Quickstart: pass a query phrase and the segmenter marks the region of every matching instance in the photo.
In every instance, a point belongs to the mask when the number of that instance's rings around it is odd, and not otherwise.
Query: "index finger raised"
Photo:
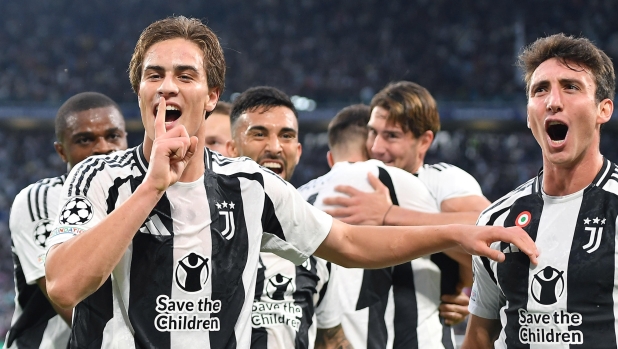
[[[166,107],[165,98],[161,97],[160,96],[157,112],[155,117],[154,134],[155,139],[159,136],[160,136],[166,133],[165,120]]]

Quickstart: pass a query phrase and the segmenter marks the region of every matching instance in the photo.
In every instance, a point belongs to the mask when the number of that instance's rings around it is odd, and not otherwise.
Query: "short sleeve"
[[[292,185],[286,182],[276,175],[265,170],[264,179],[265,199],[262,218],[263,233],[262,238],[262,251],[275,253],[281,257],[289,260],[298,265],[304,262],[309,256],[313,254],[329,233],[333,222],[332,217],[308,204]]]
[[[471,293],[469,308],[470,313],[483,318],[490,319],[499,319],[499,314],[500,310],[505,304],[506,300],[502,292],[483,263],[483,257],[473,256],[473,265],[474,281]],[[488,259],[485,259],[488,267],[490,265]]]
[[[337,326],[341,324],[342,314],[342,310],[341,303],[338,299],[340,283],[337,271],[338,267],[337,265],[327,262],[319,258],[315,258],[318,262],[318,273],[320,274],[329,275],[322,288],[324,291],[318,299],[316,310],[317,326],[318,329],[329,329]],[[328,270],[330,265],[330,271]]]
[[[60,195],[58,215],[54,219],[52,232],[50,237],[47,242],[47,250],[53,246],[62,243],[91,228],[107,216],[107,206],[106,197],[101,181],[106,178],[110,181],[110,175],[104,170],[107,168],[103,166],[96,174],[90,177],[93,165],[87,166],[87,162],[82,162],[81,164],[73,168],[63,186]]]
[[[52,222],[48,219],[44,217],[30,216],[29,212],[31,211],[28,206],[30,186],[20,192],[16,197],[12,206],[9,221],[9,225],[14,248],[14,252],[18,258],[27,283],[31,285],[36,283],[37,280],[45,276],[43,257],[45,253],[45,241],[50,234],[52,229]]]
[[[441,163],[429,166],[425,165],[419,173],[419,177],[427,186],[435,198],[439,206],[444,201],[449,199],[468,196],[483,196],[481,188],[475,178],[465,171],[453,165]]]

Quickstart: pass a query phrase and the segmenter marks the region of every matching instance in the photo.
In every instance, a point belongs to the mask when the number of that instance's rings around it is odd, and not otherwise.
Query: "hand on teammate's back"
[[[368,181],[376,191],[370,192],[365,192],[348,185],[340,185],[335,187],[336,191],[346,195],[342,196],[328,197],[324,199],[324,204],[326,205],[341,206],[339,207],[325,210],[325,212],[338,219],[346,223],[356,225],[384,225],[385,217],[389,210],[393,204],[390,198],[389,190],[373,173],[368,173]]]
[[[168,131],[165,123],[166,105],[165,98],[160,97],[159,104],[155,120],[155,138],[153,142],[153,148],[151,153],[149,166],[145,181],[149,183],[159,192],[163,192],[171,185],[177,182],[180,178],[193,154],[195,153],[198,141],[196,136],[189,136],[184,125],[176,125]]]

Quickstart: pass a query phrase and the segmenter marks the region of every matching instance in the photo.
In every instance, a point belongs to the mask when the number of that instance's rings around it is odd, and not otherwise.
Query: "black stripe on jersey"
[[[212,248],[211,273],[212,296],[213,300],[220,300],[222,311],[218,314],[220,321],[220,331],[210,332],[210,340],[211,348],[236,348],[237,344],[234,327],[240,314],[246,297],[242,276],[248,259],[249,240],[245,217],[245,209],[241,189],[240,180],[236,177],[215,174],[210,170],[206,170],[204,177],[206,192],[209,204],[211,220],[211,232]],[[225,202],[235,202],[234,217],[235,232],[233,236],[228,239],[221,234],[227,227],[227,216],[219,214],[216,203]],[[273,210],[273,217],[267,217],[271,221],[276,221]],[[262,179],[261,175],[257,174],[253,176]]]
[[[419,344],[416,330],[418,326],[418,313],[413,271],[411,262],[407,262],[393,268],[393,297],[395,306],[394,329],[395,334],[394,338],[393,349],[417,349]]]
[[[171,216],[171,205],[165,193],[153,209],[149,216],[157,215],[171,235],[161,235],[136,233],[132,241],[133,248],[131,261],[130,278],[129,307],[128,312],[132,324],[147,325],[142,328],[134,328],[135,332],[134,337],[136,348],[169,348],[171,343],[170,332],[160,332],[155,327],[155,319],[159,314],[153,304],[157,304],[157,298],[162,295],[172,298],[174,267],[175,263],[173,253],[174,238],[173,223]],[[133,193],[139,184],[142,177],[130,181]],[[107,208],[113,210],[112,206]]]
[[[384,317],[385,317],[386,309],[388,302],[388,292],[377,302],[369,307],[368,313],[367,342],[366,349],[386,349],[388,340],[388,333]]]
[[[31,187],[28,191],[28,196],[27,194],[28,199],[27,200],[28,204],[28,208],[31,220],[32,221],[33,221],[34,223],[35,219],[32,206],[33,206],[32,201],[32,196],[34,187]],[[36,200],[35,203],[36,205]]]
[[[264,200],[264,208],[262,214],[262,223],[263,231],[274,235],[281,239],[281,240],[286,241],[281,225],[275,214],[275,210],[274,205],[269,196],[265,193]]]
[[[68,347],[71,349],[94,348],[102,348],[103,334],[106,324],[113,318],[113,296],[111,278],[110,276],[103,285],[96,291],[78,304],[74,309],[71,334]]]
[[[316,199],[318,195],[318,193],[315,193],[311,195],[306,199],[308,200],[306,200],[309,204],[314,205]]]
[[[295,338],[295,349],[305,349],[310,347],[308,332],[313,322],[313,316],[315,312],[313,297],[317,292],[317,283],[319,282],[319,278],[317,274],[317,261],[312,255],[309,259],[309,270],[302,265],[298,265],[295,267],[296,271],[296,290],[293,295],[295,303],[295,305],[300,306],[303,310],[300,327]]]
[[[447,294],[458,294],[457,286],[459,282],[460,276],[459,267],[459,263],[443,253],[435,253],[430,256],[430,260],[437,265],[440,270],[440,286],[442,295]]]
[[[417,303],[414,280],[414,274],[411,263],[407,262],[392,268],[392,274],[393,296],[395,307],[394,331],[395,333],[393,348],[418,348],[418,341],[416,329],[418,326],[418,314]],[[378,178],[389,190],[391,200],[394,205],[398,205],[398,201],[393,182],[389,174],[384,168],[378,167],[379,173]]]
[[[493,282],[497,285],[497,281],[491,268],[491,265],[489,260],[487,257],[481,256],[480,258],[483,264],[483,265],[487,272]]]
[[[497,264],[497,280],[505,296],[510,301],[505,311],[506,318],[506,322],[505,326],[506,342],[508,348],[526,348],[530,346],[521,346],[519,339],[519,318],[518,309],[527,309],[529,283],[528,285],[529,268],[530,262],[528,256],[522,252],[513,252],[509,253],[505,253],[505,261]],[[533,241],[536,240],[537,232],[543,208],[543,200],[540,196],[532,194],[520,198],[513,203],[503,225],[505,227],[515,226],[516,219],[521,212],[526,211],[530,212],[531,216],[530,224],[523,228],[529,235]],[[510,244],[500,242],[500,251],[508,250]]]
[[[36,209],[36,213],[37,219],[42,219],[40,207],[40,202],[39,197],[40,199],[40,194],[41,186],[45,183],[38,183],[36,187],[35,193],[34,196],[34,205]],[[43,181],[46,182],[48,181]]]
[[[616,172],[616,169],[614,164],[613,164],[608,160],[604,158],[603,166],[599,172],[596,177],[592,182],[593,183],[597,186],[602,188],[611,178],[612,174]]]
[[[27,284],[18,256],[14,252],[12,255],[15,268],[15,280],[16,288],[18,293],[17,302],[22,309],[22,313],[17,321],[11,326],[7,340],[6,347],[10,347],[13,342],[16,342],[18,348],[39,348],[45,330],[49,319],[57,315],[55,311],[48,300],[42,292],[37,284],[31,285]]]
[[[251,349],[268,349],[268,333],[265,327],[252,327],[251,342]],[[258,267],[256,285],[254,300],[259,301],[263,294],[265,278],[265,266],[260,255],[258,262]]]
[[[329,280],[324,283],[323,286],[320,291],[319,294],[318,302],[316,303],[316,307],[319,307],[324,298],[325,295],[328,289],[329,282],[332,276],[331,272],[332,268],[332,263],[330,262],[326,262],[326,266],[328,274]]]
[[[578,326],[570,326],[568,330],[580,330],[583,334],[583,347],[590,348],[617,348],[615,328],[613,291],[615,282],[614,275],[616,269],[615,260],[616,253],[615,238],[616,228],[615,224],[618,213],[618,196],[594,186],[585,189],[577,221],[567,268],[567,312],[572,313],[578,313],[582,315],[582,324]],[[600,243],[596,250],[582,248],[591,240],[591,232],[585,229],[596,228],[600,236]],[[585,224],[584,219],[589,219],[589,225]],[[600,218],[606,224],[601,224]],[[602,233],[598,231],[602,227]]]
[[[521,185],[517,188],[515,189],[509,194],[497,201],[492,204],[480,214],[483,215],[487,212],[489,212],[495,208],[498,207],[504,203],[505,201],[510,199],[515,194],[522,191],[531,186],[534,185],[535,180],[531,180]],[[493,220],[492,223],[487,223],[487,225],[493,225]],[[505,213],[506,210],[501,211]]]
[[[126,151],[123,156],[116,155],[112,155],[105,157],[91,157],[83,161],[79,166],[78,170],[80,173],[79,177],[75,176],[69,186],[69,196],[78,195],[86,195],[92,180],[97,173],[101,171],[107,166],[112,168],[123,167],[131,163],[134,153],[133,151]]]
[[[442,326],[442,343],[444,347],[444,349],[455,349],[454,344],[453,346],[454,340],[453,335],[454,333],[451,326],[447,326],[445,323],[445,319],[441,317],[440,322]]]

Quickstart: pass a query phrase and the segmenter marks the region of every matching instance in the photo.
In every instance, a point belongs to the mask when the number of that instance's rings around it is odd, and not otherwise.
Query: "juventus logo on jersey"
[[[591,219],[587,217],[583,220],[585,225],[590,225],[591,223],[597,225],[597,226],[590,226],[583,228],[590,233],[590,238],[588,242],[581,247],[588,253],[592,253],[596,251],[600,246],[601,240],[603,233],[603,226],[607,220],[605,218],[601,219],[597,217]],[[598,226],[599,224],[602,226]]]
[[[227,240],[229,240],[234,236],[235,230],[235,224],[234,213],[233,209],[235,208],[235,204],[232,202],[229,203],[225,201],[221,203],[217,202],[216,206],[219,211],[219,215],[222,216],[226,223],[225,230],[221,231],[221,235]]]

